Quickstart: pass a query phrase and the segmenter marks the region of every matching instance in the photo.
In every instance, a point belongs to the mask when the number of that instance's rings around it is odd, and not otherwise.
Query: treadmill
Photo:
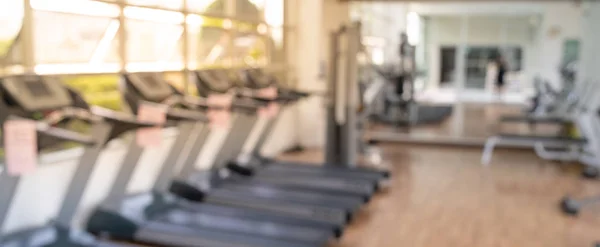
[[[266,208],[270,210],[304,211],[310,208],[309,212],[316,210],[323,211],[321,208],[338,211],[342,210],[347,212],[348,219],[355,213],[359,211],[366,200],[358,195],[341,195],[319,191],[306,191],[265,183],[259,183],[245,184],[249,179],[245,176],[230,172],[228,168],[220,166],[213,166],[210,179],[198,178],[189,174],[197,174],[195,167],[197,156],[191,155],[187,161],[183,162],[183,167],[180,172],[180,178],[190,178],[182,184],[180,180],[175,182],[171,188],[172,192],[190,200],[197,200],[198,196],[188,191],[195,191],[185,185],[201,183],[209,180],[213,188],[208,195],[227,196],[228,204]],[[234,113],[233,127],[216,159],[223,160],[225,156],[235,155],[227,147],[236,144],[231,142],[239,136],[247,136],[245,132],[239,133],[240,127],[252,126],[253,122],[246,121],[248,117],[253,118],[260,105],[252,99],[234,100],[232,109]],[[193,144],[192,153],[199,153],[202,149],[203,139],[199,139]],[[322,218],[319,213],[303,213],[302,217]],[[206,70],[207,76],[218,75],[217,70]],[[220,91],[227,92],[228,84],[220,84]],[[200,92],[214,91],[216,87],[210,90],[200,90]],[[142,97],[138,100],[148,101],[150,99]]]
[[[128,196],[126,192],[128,183],[136,168],[143,150],[135,141],[131,143],[118,176],[106,201],[94,211],[87,224],[87,230],[92,233],[115,240],[165,246],[262,247],[293,247],[324,246],[341,228],[340,217],[345,217],[345,212],[339,210],[335,211],[325,208],[305,208],[298,206],[289,209],[283,206],[258,200],[250,201],[246,207],[239,207],[240,199],[225,193],[204,192],[191,185],[186,185],[187,191],[192,191],[198,196],[194,202],[170,193],[167,189],[176,171],[189,156],[198,156],[197,152],[192,152],[191,143],[203,142],[210,131],[203,125],[208,119],[194,107],[209,107],[209,105],[190,101],[178,93],[155,73],[134,73],[122,75],[121,85],[125,98],[135,114],[143,101],[137,100],[142,94],[150,102],[161,103],[167,106],[167,126],[178,124],[179,133],[164,161],[152,192]],[[321,220],[310,220],[309,215]]]
[[[54,247],[131,246],[124,244],[119,244],[99,241],[89,234],[71,227],[74,216],[79,207],[90,177],[95,166],[98,158],[106,143],[128,131],[142,127],[152,126],[151,124],[139,122],[132,118],[120,116],[112,111],[98,108],[90,109],[77,94],[62,85],[60,81],[35,75],[8,76],[0,80],[0,123],[4,125],[5,121],[27,119],[36,122],[38,149],[44,149],[66,142],[73,142],[84,145],[85,150],[79,161],[74,175],[69,183],[68,190],[56,218],[45,225],[22,230],[0,237],[0,246],[9,247]],[[12,176],[5,172],[0,172],[0,201],[5,202],[0,205],[0,223],[4,223],[16,192],[21,176]],[[88,134],[81,134],[62,127],[74,120],[82,120],[90,125],[91,129]]]
[[[251,161],[246,164],[239,164],[235,162],[231,162],[227,165],[231,169],[238,170],[256,176],[264,176],[268,177],[279,176],[308,176],[326,179],[333,177],[346,179],[351,181],[355,179],[365,179],[373,182],[379,190],[378,185],[391,177],[389,171],[384,171],[366,168],[352,168],[340,166],[328,165],[314,166],[316,165],[306,162],[287,162],[277,161],[262,156],[260,152],[274,129],[280,115],[279,113],[274,117],[269,119],[262,131],[257,142],[251,151]],[[277,87],[278,95],[273,100],[285,107],[286,106],[310,95],[309,94],[278,87],[277,82],[274,78],[268,75],[258,68],[252,68],[240,71],[242,79],[240,86],[255,91],[270,87]],[[247,93],[252,97],[253,91]]]
[[[284,189],[302,190],[308,193],[324,193],[329,195],[356,196],[362,198],[365,202],[369,200],[378,187],[377,182],[372,180],[361,178],[346,179],[337,177],[321,177],[307,176],[302,173],[275,173],[268,176],[264,175],[259,172],[248,172],[238,166],[227,165],[236,162],[235,158],[241,153],[246,140],[249,136],[258,118],[256,114],[247,114],[240,116],[244,118],[236,121],[230,132],[231,133],[226,140],[224,145],[228,149],[222,149],[215,160],[214,167],[228,167],[230,171],[237,174],[247,176],[246,180],[236,180],[235,183],[228,183],[223,186],[235,189],[241,189],[259,185],[266,186],[275,186]],[[241,78],[234,73],[223,70],[213,70],[211,71],[196,71],[195,75],[198,92],[211,93],[223,93],[228,92],[219,88],[234,88]],[[239,100],[254,100],[266,104],[275,102],[279,99],[267,99],[238,92],[237,95]]]
[[[194,138],[190,144],[191,147],[185,159],[181,161],[178,178],[171,183],[170,191],[177,195],[192,201],[219,204],[265,211],[270,214],[276,213],[329,225],[334,225],[336,235],[341,234],[340,229],[351,217],[351,213],[357,210],[363,203],[360,198],[345,196],[311,194],[286,190],[276,194],[264,187],[255,187],[255,191],[251,193],[240,193],[236,191],[222,189],[221,187],[237,179],[246,179],[242,177],[228,176],[227,169],[214,169],[204,172],[196,173],[195,165],[197,158],[203,147],[206,138],[209,134],[210,128],[205,125],[202,131],[192,132],[186,136]],[[165,101],[177,102],[192,107],[196,106],[200,111],[215,107],[209,105],[205,99],[194,97],[184,96],[171,87],[165,80],[152,73],[136,73],[123,76],[126,101],[135,108],[141,102],[159,102],[152,95],[165,90],[164,97],[168,97]],[[235,102],[230,110],[240,113],[237,115],[255,114],[257,107],[251,102]],[[158,188],[164,188],[172,180],[174,172],[172,168],[167,172],[169,168],[167,164],[161,172],[162,176],[157,179]],[[202,184],[207,184],[211,190],[202,189]],[[243,121],[233,121],[238,125],[245,125]],[[175,154],[178,158],[183,155]],[[200,123],[200,128],[204,124]],[[194,174],[200,176],[190,176]]]

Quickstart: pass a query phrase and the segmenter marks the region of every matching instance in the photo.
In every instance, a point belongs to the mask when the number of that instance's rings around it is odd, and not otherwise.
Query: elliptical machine
[[[391,66],[384,70],[375,67],[375,71],[388,82],[387,87],[380,102],[381,106],[380,111],[374,114],[373,118],[378,121],[389,124],[393,124],[401,126],[414,125],[418,120],[418,107],[415,101],[415,86],[414,82],[415,72],[415,47],[408,42],[408,36],[403,31],[400,35],[399,56],[399,66]]]

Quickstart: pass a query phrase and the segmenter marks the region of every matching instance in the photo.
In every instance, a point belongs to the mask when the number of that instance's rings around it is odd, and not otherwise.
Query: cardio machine
[[[367,180],[374,184],[376,190],[380,189],[379,184],[390,178],[390,173],[386,171],[363,168],[354,168],[342,167],[329,164],[318,166],[314,164],[299,162],[287,162],[277,161],[262,156],[260,152],[273,131],[279,115],[278,113],[274,118],[269,119],[265,127],[262,131],[258,141],[251,151],[251,159],[255,162],[250,162],[243,167],[251,169],[245,173],[261,176],[276,176],[282,174],[308,176],[325,179],[334,178],[346,179],[350,181],[361,180]],[[270,87],[276,87],[279,95],[273,100],[284,106],[288,105],[310,95],[288,89],[279,86],[276,80],[260,69],[253,68],[245,70],[240,72],[245,80],[239,80],[244,84],[238,85],[244,88],[258,90]],[[227,165],[233,169],[241,169],[242,165],[232,162]]]
[[[197,155],[202,150],[207,132],[200,134],[193,132],[186,136],[195,138],[190,145],[189,155],[181,162],[182,166],[179,172],[179,178],[173,181],[170,191],[189,200],[234,206],[242,208],[252,208],[256,210],[264,210],[272,214],[281,214],[328,224],[334,224],[338,228],[346,223],[350,216],[350,211],[356,210],[363,202],[359,198],[344,196],[311,194],[287,190],[282,193],[275,193],[271,190],[264,192],[269,186],[255,187],[255,191],[243,192],[224,187],[229,184],[246,178],[237,177],[232,174],[228,174],[222,169],[216,166],[211,171],[196,173],[195,166]],[[177,95],[177,91],[171,88],[166,81],[155,75],[143,73],[124,75],[124,82],[127,86],[126,99],[132,106],[144,101],[155,101],[149,92],[145,92],[146,85],[161,85],[166,92],[169,87],[168,94],[170,99],[179,98],[189,105],[194,105],[204,109],[213,107],[208,105],[205,99],[187,96]],[[231,110],[242,116],[256,111],[256,106],[251,102],[244,102],[234,101]],[[234,125],[239,126],[249,124],[241,119],[234,120]],[[159,183],[167,183],[172,179],[165,176]],[[201,186],[207,183],[211,190],[203,190]],[[203,130],[209,130],[205,123]],[[341,234],[338,229],[336,234]],[[156,86],[155,91],[160,89]],[[266,216],[270,220],[274,220]]]
[[[274,246],[299,246],[323,246],[341,226],[325,217],[322,221],[304,219],[298,216],[292,217],[295,210],[312,213],[329,213],[323,208],[303,208],[299,206],[289,209],[267,210],[278,207],[271,202],[256,202],[249,200],[247,207],[238,207],[242,201],[228,194],[197,189],[193,184],[177,183],[188,191],[193,191],[197,197],[192,201],[170,192],[166,189],[176,173],[176,169],[191,156],[197,156],[190,144],[206,137],[209,132],[205,125],[207,118],[195,108],[210,107],[206,102],[198,102],[178,94],[168,84],[153,73],[133,73],[123,75],[121,86],[126,100],[135,112],[143,102],[139,98],[144,95],[146,101],[164,104],[167,108],[167,119],[170,124],[179,124],[179,132],[165,160],[152,192],[126,197],[127,184],[137,166],[142,150],[136,143],[132,142],[121,170],[109,197],[103,205],[96,209],[88,221],[87,228],[89,232],[119,240],[167,246]]]
[[[217,155],[215,166],[226,166],[233,171],[248,177],[248,179],[228,186],[264,184],[286,188],[345,195],[360,196],[366,201],[379,189],[379,183],[384,177],[389,176],[389,173],[364,169],[345,168],[337,167],[317,167],[306,164],[290,162],[284,163],[269,162],[269,160],[257,155],[254,157],[260,160],[254,167],[238,164],[234,158],[241,153],[244,144],[258,118],[255,114],[243,116],[245,125],[232,127],[231,133],[240,133],[232,136],[226,142],[227,150],[222,150],[224,154]],[[222,88],[231,88],[240,84],[245,84],[244,80],[253,80],[255,87],[265,87],[265,83],[259,84],[257,76],[258,70],[241,71],[242,75],[229,76],[226,71],[212,71],[212,76],[204,71],[196,71],[196,85],[199,92],[226,93]],[[257,99],[271,103],[283,102],[288,101],[289,97],[282,96],[281,98],[267,99],[245,93],[238,93],[239,98],[246,98]],[[264,130],[260,139],[262,143],[256,146],[253,153],[257,154],[268,137],[269,133]],[[268,128],[272,128],[275,123],[275,118],[268,123]],[[263,165],[266,169],[256,169]]]
[[[27,119],[35,122],[37,133],[38,149],[48,148],[64,142],[72,142],[84,145],[85,150],[79,161],[74,175],[69,183],[68,190],[56,218],[43,226],[26,229],[0,237],[0,246],[11,247],[55,247],[130,246],[97,240],[91,235],[71,227],[73,219],[79,207],[90,177],[105,144],[118,137],[123,133],[142,127],[152,126],[152,124],[137,121],[133,118],[121,115],[106,109],[96,108],[91,108],[75,93],[62,85],[60,81],[35,75],[21,75],[0,79],[0,123],[4,124],[6,121]],[[4,223],[21,176],[10,176],[5,169],[0,175],[0,201],[4,202],[0,205],[0,221]],[[91,128],[88,134],[80,134],[62,127],[75,120],[87,122]],[[40,120],[38,115],[44,115]]]

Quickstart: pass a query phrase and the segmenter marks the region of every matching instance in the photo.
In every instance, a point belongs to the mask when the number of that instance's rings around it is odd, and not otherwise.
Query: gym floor
[[[432,146],[412,146],[397,144],[380,145],[384,161],[392,171],[394,177],[387,191],[377,196],[351,226],[338,246],[343,247],[396,247],[400,246],[421,247],[441,246],[474,247],[515,247],[520,246],[535,247],[588,247],[600,240],[600,205],[585,208],[577,218],[563,216],[558,205],[562,197],[568,194],[577,196],[600,195],[600,182],[580,179],[578,165],[558,164],[539,160],[531,150],[497,150],[491,167],[482,167],[480,163],[481,149]],[[321,154],[315,150],[287,156],[284,159],[319,161]],[[471,118],[473,114],[468,111],[463,115],[468,123]],[[495,113],[500,111],[487,109]]]
[[[454,106],[453,112],[451,116],[443,122],[439,124],[433,124],[411,127],[409,133],[404,129],[399,129],[388,125],[374,124],[373,129],[379,131],[390,131],[398,133],[406,134],[410,136],[430,136],[451,137],[459,139],[477,139],[483,141],[489,136],[499,131],[503,132],[524,134],[531,133],[531,128],[526,124],[504,124],[500,126],[497,123],[497,119],[504,115],[521,115],[523,106],[511,104],[459,104]],[[535,130],[538,133],[545,133],[558,130],[552,126],[544,125],[538,125]]]
[[[586,208],[577,218],[563,216],[557,204],[565,194],[572,194],[577,196],[600,194],[600,183],[580,179],[577,169],[541,161],[530,151],[499,150],[492,166],[485,168],[479,164],[481,150],[456,148],[394,145],[381,145],[384,160],[390,165],[394,178],[387,191],[376,197],[350,227],[340,243],[339,247],[397,247],[401,246],[420,247],[442,246],[447,247],[515,247],[519,246],[536,247],[589,247],[593,243],[600,240],[600,205]],[[321,157],[318,152],[310,152],[284,157],[293,160],[309,160]]]

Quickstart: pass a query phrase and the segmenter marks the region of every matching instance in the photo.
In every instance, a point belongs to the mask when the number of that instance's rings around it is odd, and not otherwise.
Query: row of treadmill
[[[314,164],[278,161],[260,155],[260,151],[271,136],[278,116],[268,119],[248,159],[242,162],[237,159],[259,118],[258,111],[270,105],[288,106],[311,95],[282,87],[273,76],[258,68],[229,70],[206,70],[190,72],[190,76],[199,93],[198,97],[182,93],[173,87],[158,73],[130,73],[121,75],[120,90],[132,114],[114,111],[88,105],[79,93],[63,84],[58,78],[35,75],[4,76],[0,82],[0,123],[25,119],[36,122],[38,149],[43,150],[65,142],[82,144],[84,149],[59,211],[55,218],[43,226],[3,235],[0,239],[0,247],[134,246],[221,247],[302,247],[327,246],[341,237],[345,228],[375,193],[382,190],[390,176],[388,171],[346,166],[342,164]],[[121,138],[124,134],[139,135],[138,128],[176,128],[178,133],[169,149],[152,190],[146,193],[129,195],[127,191],[129,181],[140,165],[144,149],[132,138]],[[114,139],[130,141],[125,155],[116,177],[110,185],[109,195],[101,205],[82,216],[78,215],[81,202],[99,157],[107,144]],[[212,130],[207,112],[226,111],[232,115],[230,128],[210,170],[196,170],[198,156]],[[4,222],[15,194],[20,177],[3,172],[0,176],[0,222]],[[166,123],[160,124],[138,120],[138,109],[145,104],[159,104],[166,109]],[[213,104],[208,98],[212,95],[232,94],[233,100],[228,108]],[[86,131],[73,131],[67,127],[75,121],[86,123]],[[259,91],[269,87],[277,89],[276,97],[264,97]],[[84,226],[73,224],[75,216],[84,218]]]

